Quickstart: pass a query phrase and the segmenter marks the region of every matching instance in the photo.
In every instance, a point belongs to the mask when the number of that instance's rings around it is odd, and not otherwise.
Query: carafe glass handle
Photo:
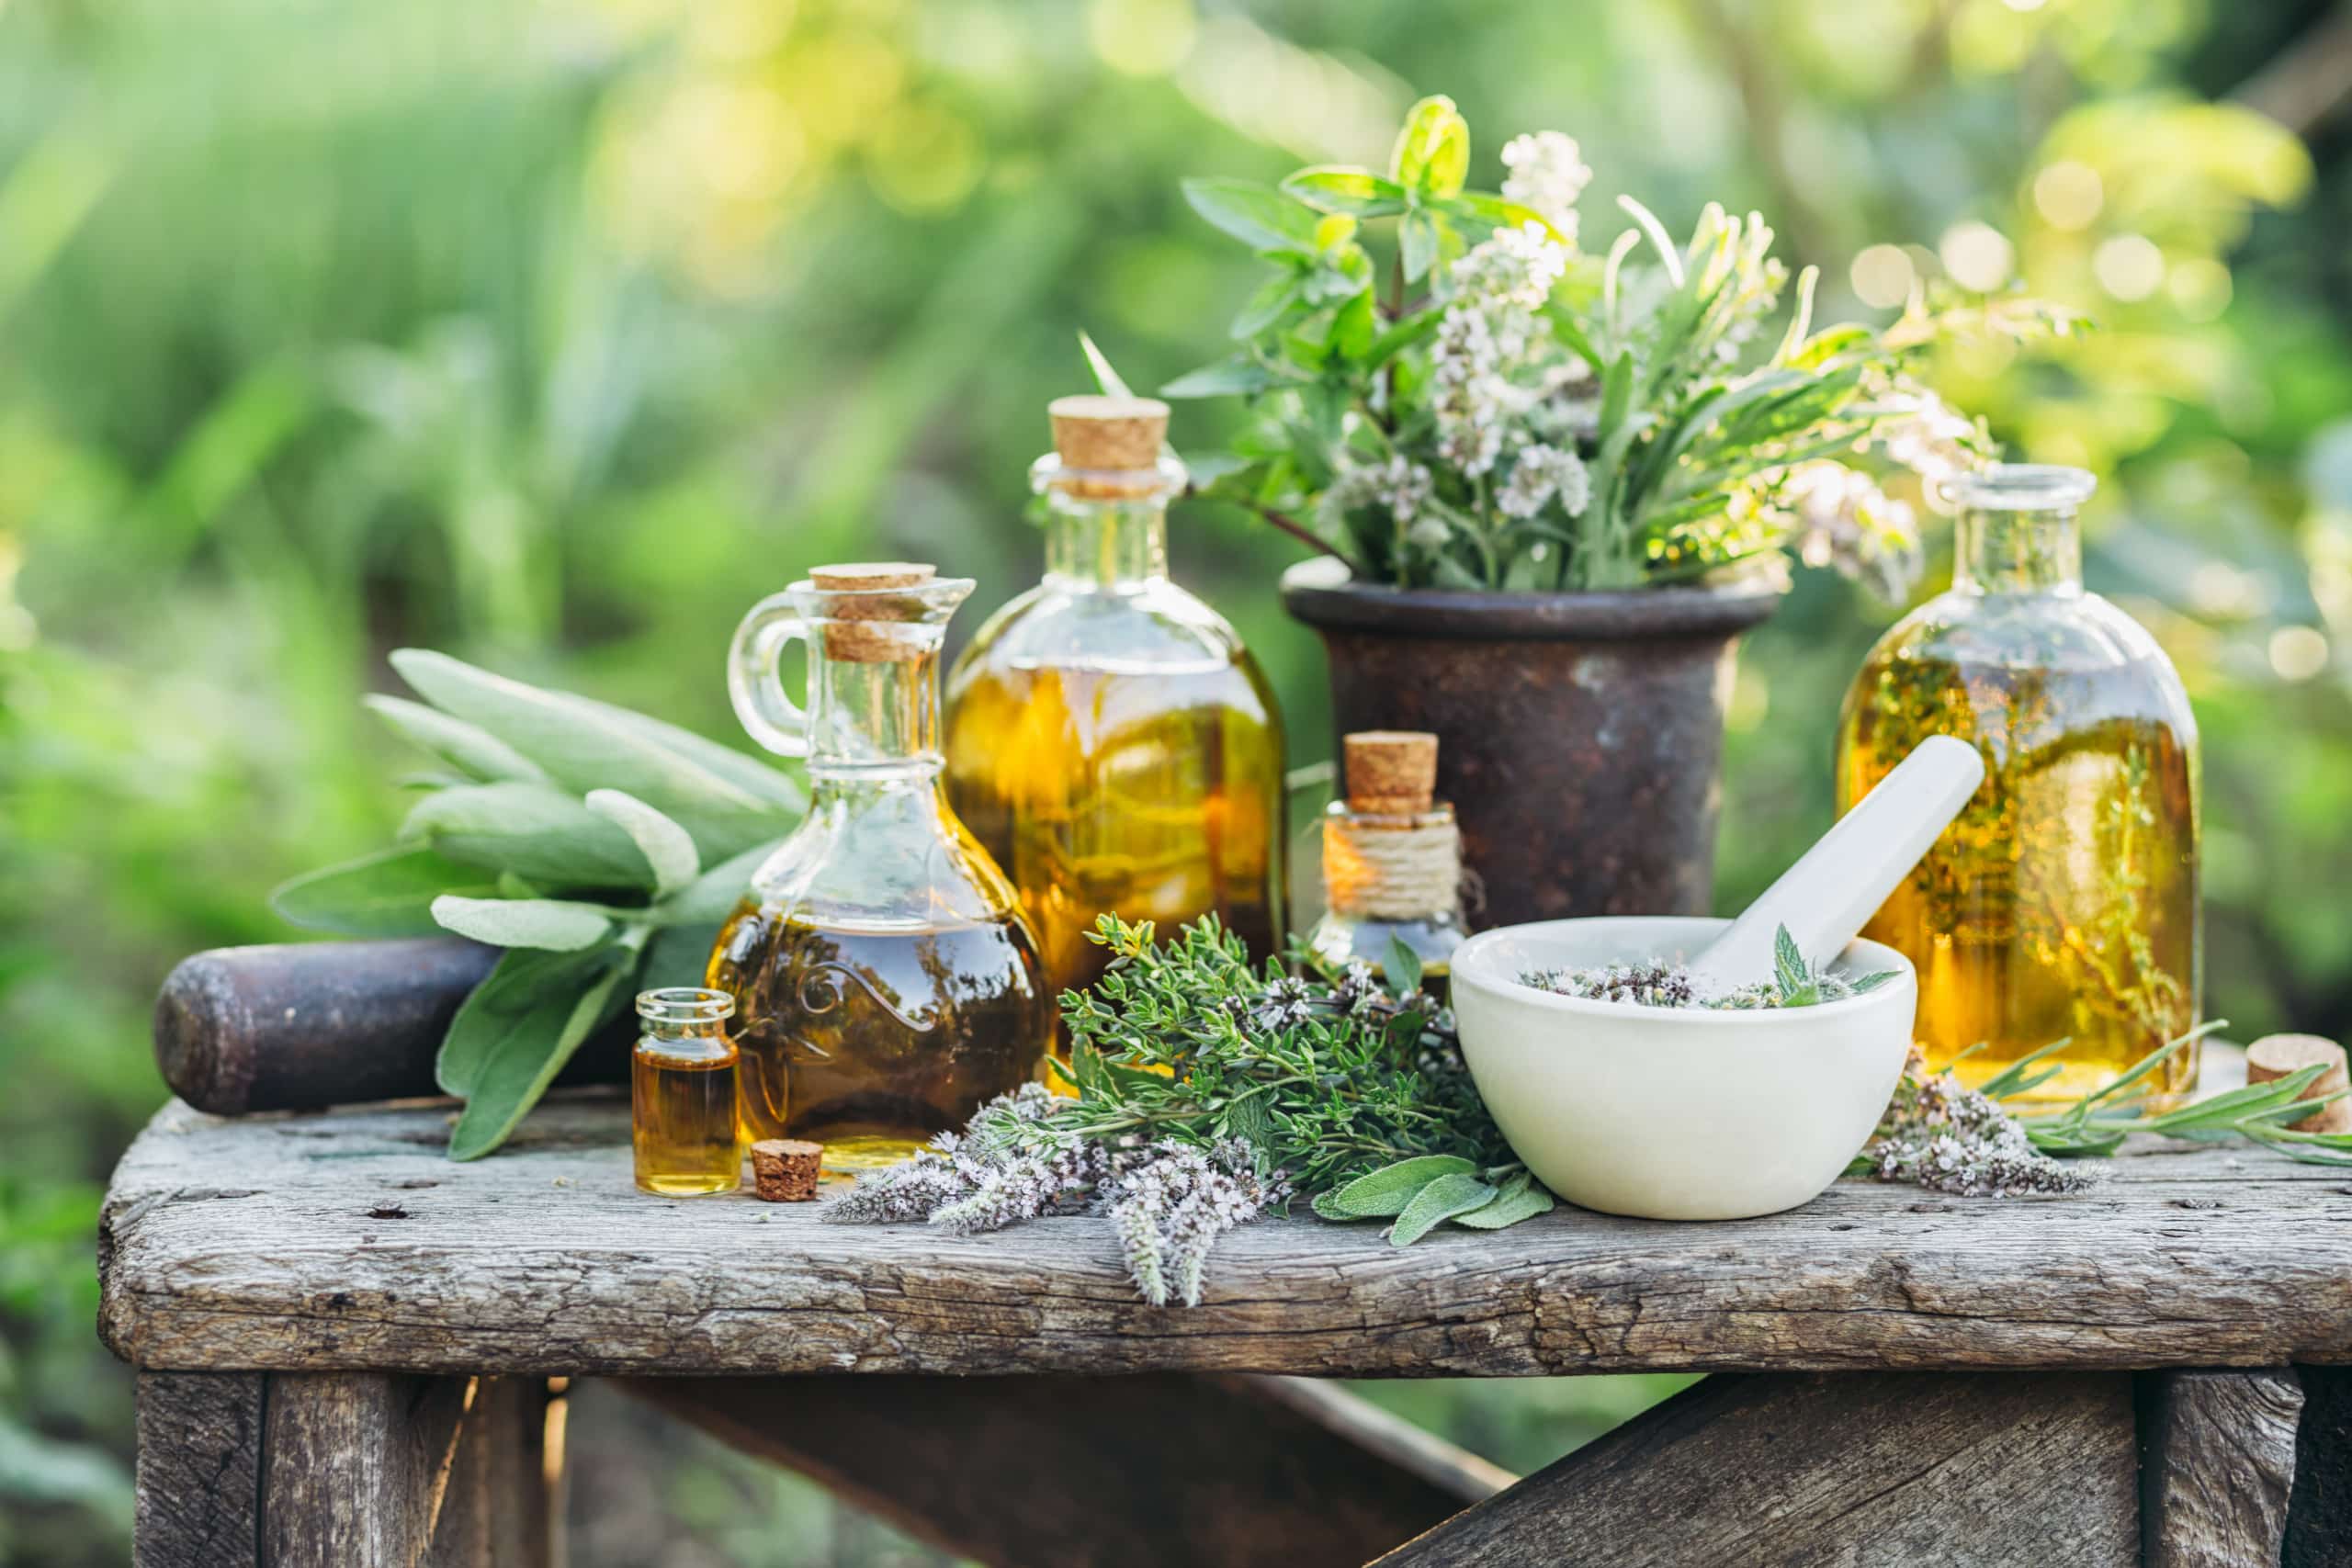
[[[808,715],[785,694],[778,665],[785,647],[795,639],[807,640],[808,626],[787,593],[776,593],[757,604],[738,626],[729,655],[728,683],[733,709],[747,732],[763,747],[782,756],[799,758],[808,755]]]

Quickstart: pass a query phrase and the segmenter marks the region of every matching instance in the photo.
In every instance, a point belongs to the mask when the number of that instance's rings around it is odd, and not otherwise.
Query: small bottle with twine
[[[1438,738],[1426,732],[1365,731],[1343,737],[1344,799],[1332,802],[1323,822],[1322,864],[1328,909],[1307,939],[1310,952],[1333,966],[1362,961],[1389,982],[1392,948],[1399,943],[1419,960],[1424,988],[1443,1002],[1452,953],[1467,937],[1460,904],[1463,873],[1459,835],[1451,804],[1434,800]]]

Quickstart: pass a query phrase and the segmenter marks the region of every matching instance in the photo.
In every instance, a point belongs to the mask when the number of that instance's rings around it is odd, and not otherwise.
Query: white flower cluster
[[[1375,503],[1386,509],[1400,525],[1410,525],[1432,494],[1433,479],[1429,468],[1398,455],[1379,463],[1344,466],[1327,492],[1328,504],[1343,512]]]
[[[1945,485],[1978,465],[1984,436],[1980,423],[1956,412],[1934,392],[1915,386],[1893,390],[1876,400],[1902,411],[1878,426],[1876,439],[1889,459],[1920,476],[1932,501]]]
[[[1530,223],[1516,229],[1499,229],[1452,265],[1445,280],[1449,299],[1432,345],[1432,400],[1442,455],[1466,477],[1476,479],[1491,471],[1503,455],[1516,418],[1526,411],[1537,394],[1519,381],[1532,367],[1537,348],[1547,341],[1536,315],[1566,268],[1569,252],[1539,226]]]
[[[1916,514],[1911,505],[1887,496],[1869,475],[1833,460],[1824,459],[1799,464],[1786,471],[1777,488],[1777,501],[1793,521],[1795,548],[1807,566],[1830,566],[1850,580],[1862,581],[1883,599],[1900,599],[1922,570],[1922,554]]]
[[[2075,1193],[2094,1186],[2097,1177],[2083,1167],[2060,1162],[2036,1151],[2022,1128],[1996,1102],[1944,1074],[1919,1079],[1905,1078],[1868,1154],[1879,1180],[1913,1183],[1933,1190],[1970,1197]]]
[[[1261,1179],[1250,1146],[1239,1139],[1227,1139],[1207,1149],[1166,1140],[1152,1145],[1136,1163],[1125,1164],[1104,1184],[1102,1195],[1130,1274],[1145,1300],[1157,1306],[1178,1299],[1189,1306],[1200,1303],[1204,1263],[1218,1235],[1256,1217],[1288,1196],[1288,1184],[1279,1173]]]
[[[1500,191],[1505,198],[1535,210],[1548,220],[1565,240],[1572,243],[1577,238],[1576,204],[1593,174],[1583,162],[1577,141],[1555,130],[1517,136],[1504,147],[1501,157],[1508,173]]]
[[[1534,517],[1556,498],[1563,512],[1571,518],[1582,513],[1590,498],[1590,480],[1586,466],[1575,452],[1536,443],[1519,451],[1509,477],[1496,495],[1496,505],[1505,515],[1521,519]]]

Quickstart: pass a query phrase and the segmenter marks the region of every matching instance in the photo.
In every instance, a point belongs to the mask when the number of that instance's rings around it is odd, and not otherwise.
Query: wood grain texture
[[[477,1385],[471,1379],[309,1372],[272,1376],[263,1470],[263,1561],[272,1568],[410,1568],[427,1560],[464,1418]]]
[[[2143,1447],[2142,1479],[2143,1557],[2146,1568],[2240,1568],[2246,1564],[2276,1564],[2279,1559],[2295,1469],[2297,1430],[2303,1404],[2301,1387],[2291,1369],[2252,1371],[2166,1371],[2143,1377],[2139,1390]]]
[[[536,1111],[504,1153],[468,1166],[443,1159],[448,1109],[414,1106],[221,1122],[175,1105],[161,1112],[119,1166],[101,1224],[102,1333],[119,1355],[147,1370],[363,1369],[568,1374],[1227,1371],[1314,1375],[1516,1375],[1612,1371],[2208,1367],[2352,1362],[2352,1174],[2251,1153],[2179,1145],[2117,1159],[2103,1189],[2071,1200],[1999,1202],[1849,1180],[1795,1213],[1735,1224],[1678,1225],[1561,1211],[1503,1233],[1443,1232],[1405,1252],[1388,1247],[1373,1226],[1332,1226],[1305,1215],[1247,1225],[1218,1243],[1201,1307],[1155,1309],[1137,1303],[1100,1221],[1069,1217],[964,1239],[918,1226],[846,1227],[822,1223],[814,1205],[764,1205],[747,1196],[658,1201],[632,1190],[624,1104],[572,1096]]]
[[[259,1480],[267,1379],[260,1373],[141,1373],[136,1381],[138,1439],[135,1478],[134,1568],[254,1568],[258,1561],[260,1521]]]
[[[1002,1568],[1353,1568],[1514,1480],[1476,1458],[1419,1432],[1337,1389],[1300,1397],[1278,1380],[1146,1374],[1117,1379],[1047,1376],[978,1379],[937,1377],[626,1380],[620,1387],[741,1449],[810,1475],[902,1529],[949,1552]]]
[[[2296,1369],[2305,1399],[2296,1439],[2296,1467],[2280,1562],[2281,1568],[2340,1568],[2352,1562],[2352,1368],[2306,1366]]]
[[[2140,1561],[2132,1380],[2119,1373],[1789,1376],[1711,1379],[1379,1561],[1382,1568],[1723,1568],[1729,1564],[1772,1564],[1779,1568],[1982,1568],[1993,1564],[2064,1564],[2068,1568],[2125,1568]]]

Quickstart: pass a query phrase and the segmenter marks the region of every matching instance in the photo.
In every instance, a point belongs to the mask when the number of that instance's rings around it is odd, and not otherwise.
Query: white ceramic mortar
[[[1910,963],[1889,946],[1855,939],[1833,965],[1850,978],[1892,969],[1898,977],[1856,998],[1812,1007],[1745,1010],[1654,1008],[1561,996],[1518,983],[1526,972],[1696,957],[1733,924],[1718,919],[1606,916],[1507,927],[1472,937],[1451,958],[1452,998],[1464,1056],[1483,1099],[1515,1153],[1555,1194],[1585,1208],[1630,1216],[1679,1220],[1734,1219],[1776,1213],[1806,1202],[1828,1188],[1869,1138],[1893,1093],[1912,1039],[1917,979]]]

